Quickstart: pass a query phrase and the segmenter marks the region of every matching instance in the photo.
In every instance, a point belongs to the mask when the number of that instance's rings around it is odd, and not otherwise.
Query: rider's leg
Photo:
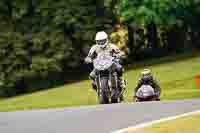
[[[91,79],[92,84],[92,88],[95,90],[97,90],[97,86],[95,80],[96,76],[96,72],[95,69],[93,69],[89,76],[90,81]]]
[[[155,90],[155,95],[156,93],[155,97],[156,95],[156,100],[159,101],[160,101],[160,91],[156,89]]]
[[[116,69],[118,77],[119,90],[120,92],[121,93],[124,88],[125,90],[126,85],[125,84],[125,80],[123,78],[123,67],[119,64],[115,64],[114,67]],[[120,97],[120,101],[123,101],[124,100],[123,93]]]
[[[116,69],[118,77],[118,81],[120,88],[125,88],[126,87],[125,82],[125,80],[123,78],[123,69],[122,65],[118,64],[115,64]]]

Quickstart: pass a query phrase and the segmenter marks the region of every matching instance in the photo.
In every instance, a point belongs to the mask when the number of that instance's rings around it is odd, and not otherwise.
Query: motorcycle
[[[96,69],[96,76],[97,74],[95,81],[97,85],[97,93],[100,105],[101,104],[106,104],[110,103],[110,99],[111,99],[111,103],[117,103],[120,101],[120,97],[123,96],[123,91],[125,90],[120,91],[119,88],[118,81],[118,77],[117,72],[112,69],[112,65],[118,60],[116,58],[109,55],[101,54],[102,55],[98,55],[96,59],[93,62],[94,69]]]
[[[137,91],[135,97],[135,102],[139,102],[150,101],[160,101],[160,100],[156,95],[154,89],[149,85],[142,85]]]

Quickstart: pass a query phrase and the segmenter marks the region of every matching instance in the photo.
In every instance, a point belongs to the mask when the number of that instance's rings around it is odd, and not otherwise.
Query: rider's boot
[[[160,101],[160,91],[156,90],[155,89],[156,97],[156,101]]]
[[[118,80],[120,88],[122,88],[122,91],[125,87],[126,89],[126,81],[121,77],[120,76]]]
[[[97,87],[96,82],[92,80],[92,88],[96,91],[97,91]]]
[[[126,83],[124,79],[121,77],[120,76],[118,80],[120,91],[121,96],[120,97],[120,101],[124,101],[123,92],[122,92],[125,88],[126,87]],[[122,93],[122,94],[121,95],[121,93]]]
[[[97,85],[95,81],[96,75],[96,74],[95,70],[94,70],[90,73],[89,78],[91,81],[92,88],[96,91],[97,91]]]
[[[97,91],[97,85],[95,81],[95,78],[94,78],[90,76],[89,78],[91,81],[91,85],[94,90]]]
[[[120,101],[124,101],[124,98],[123,93],[120,97]]]

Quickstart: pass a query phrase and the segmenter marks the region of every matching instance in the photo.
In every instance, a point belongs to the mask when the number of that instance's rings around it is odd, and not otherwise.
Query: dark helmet
[[[143,82],[147,84],[151,81],[153,80],[152,73],[151,75],[151,70],[147,69],[145,69],[140,73],[142,74],[142,78]]]

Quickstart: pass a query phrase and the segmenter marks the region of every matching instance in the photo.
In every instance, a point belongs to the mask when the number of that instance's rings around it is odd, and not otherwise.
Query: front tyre
[[[120,99],[120,102],[123,102],[124,101],[124,97],[123,94],[122,94],[119,99]]]
[[[109,90],[108,92],[109,88],[108,83],[108,79],[104,78],[103,78],[100,80],[101,84],[100,82],[101,86],[99,96],[99,103],[102,104],[109,104],[109,98],[108,94]]]

